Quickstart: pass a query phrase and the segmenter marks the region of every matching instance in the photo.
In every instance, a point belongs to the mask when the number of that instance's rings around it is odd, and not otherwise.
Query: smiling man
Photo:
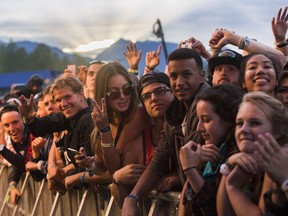
[[[27,127],[25,127],[23,122],[22,117],[19,112],[17,107],[14,105],[6,105],[1,109],[0,114],[0,119],[2,124],[5,132],[9,137],[7,144],[11,144],[11,148],[6,148],[5,144],[0,144],[0,154],[9,162],[13,165],[11,171],[8,176],[9,188],[11,203],[16,204],[18,199],[21,195],[16,187],[19,181],[21,176],[25,171],[25,164],[29,159],[31,150],[30,145],[32,138],[29,131]],[[13,152],[10,150],[9,149],[13,149]]]
[[[72,174],[81,172],[83,169],[79,168],[75,162],[74,153],[69,151],[68,148],[78,150],[83,146],[88,156],[92,156],[94,155],[91,150],[90,138],[94,125],[93,121],[91,117],[92,107],[88,106],[89,101],[84,96],[82,84],[75,77],[58,77],[54,82],[51,89],[52,96],[55,101],[55,104],[60,111],[60,113],[50,115],[40,118],[34,117],[32,111],[33,97],[30,97],[30,103],[24,97],[20,97],[22,104],[18,107],[24,118],[29,128],[35,136],[43,137],[47,134],[55,132],[68,131],[56,144],[57,148],[62,149],[62,154],[65,166],[65,169],[60,169],[56,164],[55,157],[49,154],[49,161],[48,170],[49,180],[63,184],[65,180],[65,173],[71,173]]]

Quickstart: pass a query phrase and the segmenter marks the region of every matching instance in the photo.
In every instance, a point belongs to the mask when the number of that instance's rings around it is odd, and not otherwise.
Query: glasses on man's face
[[[106,94],[108,98],[108,99],[113,100],[115,100],[121,97],[121,93],[122,92],[123,95],[126,96],[130,96],[132,94],[134,86],[132,85],[133,86],[124,87],[122,90],[122,91],[118,91],[108,92]]]
[[[163,96],[165,95],[167,91],[171,91],[172,90],[166,87],[159,87],[155,89],[151,92],[148,92],[142,95],[141,97],[144,102],[150,100],[151,98],[152,92],[155,96],[160,97],[158,96]]]
[[[280,87],[280,90],[279,88],[277,92],[283,94],[287,94],[288,92],[288,88],[286,87]]]

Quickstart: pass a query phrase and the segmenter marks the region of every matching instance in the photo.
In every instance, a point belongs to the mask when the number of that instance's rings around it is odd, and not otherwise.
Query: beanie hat
[[[39,75],[37,74],[35,74],[31,76],[28,82],[28,85],[31,85],[42,86],[44,82],[43,83],[43,78]]]

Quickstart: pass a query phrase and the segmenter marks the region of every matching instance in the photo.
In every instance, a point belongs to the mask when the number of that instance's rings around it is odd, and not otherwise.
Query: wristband
[[[24,122],[24,123],[29,124],[34,120],[34,116],[30,117],[23,116]]]
[[[147,66],[144,67],[150,71],[153,71],[154,69],[155,68],[150,68]]]
[[[115,147],[115,144],[114,139],[113,141],[109,143],[105,143],[101,142],[101,146],[105,148],[111,147]]]
[[[42,167],[44,163],[45,162],[41,160],[39,161],[38,161],[37,165],[37,169],[41,171],[42,169]]]
[[[110,126],[106,126],[108,127],[105,127],[101,129],[99,129],[100,133],[105,133],[109,131],[110,131]]]
[[[12,188],[16,188],[17,185],[15,184],[11,184],[10,186],[9,184],[8,190],[10,191]]]
[[[138,195],[134,194],[130,194],[125,197],[131,199],[136,199],[137,202],[139,202],[140,198],[139,199]]]
[[[95,160],[89,167],[85,167],[85,169],[88,173],[89,177],[91,177],[95,174],[92,172],[95,168],[96,170]]]
[[[198,166],[193,166],[189,167],[183,170],[183,174],[184,173],[189,170],[194,169],[198,168],[196,167]]]
[[[84,182],[85,175],[86,171],[84,171],[83,174],[81,174],[80,178],[79,178],[81,182]]]
[[[285,40],[284,40],[278,43],[276,43],[276,47],[278,48],[282,48],[288,45],[288,39],[287,39]]]
[[[288,192],[288,179],[287,179],[282,183],[281,188],[281,190],[284,192]]]
[[[220,173],[223,175],[228,176],[229,175],[231,171],[225,163],[221,165],[220,168]]]
[[[247,37],[242,37],[238,45],[238,48],[243,50],[245,47],[246,46],[250,46],[250,42],[248,37],[246,36]]]
[[[138,75],[138,68],[136,69],[137,68],[134,69],[130,68],[129,67],[128,72],[132,73],[136,75]]]

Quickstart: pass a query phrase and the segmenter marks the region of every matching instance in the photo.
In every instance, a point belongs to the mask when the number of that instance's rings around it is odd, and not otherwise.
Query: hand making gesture
[[[279,43],[285,40],[286,32],[287,34],[288,24],[288,15],[287,11],[288,7],[286,6],[283,11],[283,14],[282,12],[282,8],[279,9],[276,19],[275,17],[273,17],[271,22],[272,30],[273,33],[275,38],[275,42],[278,43]]]
[[[138,69],[138,65],[141,59],[141,55],[142,53],[141,49],[139,52],[137,49],[137,47],[135,43],[130,42],[129,45],[126,46],[127,52],[127,53],[124,51],[122,52],[123,54],[126,58],[131,69]]]
[[[102,97],[101,102],[100,106],[96,101],[93,101],[93,103],[94,107],[92,112],[91,115],[95,125],[100,131],[105,128],[109,126],[109,119],[107,113],[106,103],[105,98],[103,98]]]

